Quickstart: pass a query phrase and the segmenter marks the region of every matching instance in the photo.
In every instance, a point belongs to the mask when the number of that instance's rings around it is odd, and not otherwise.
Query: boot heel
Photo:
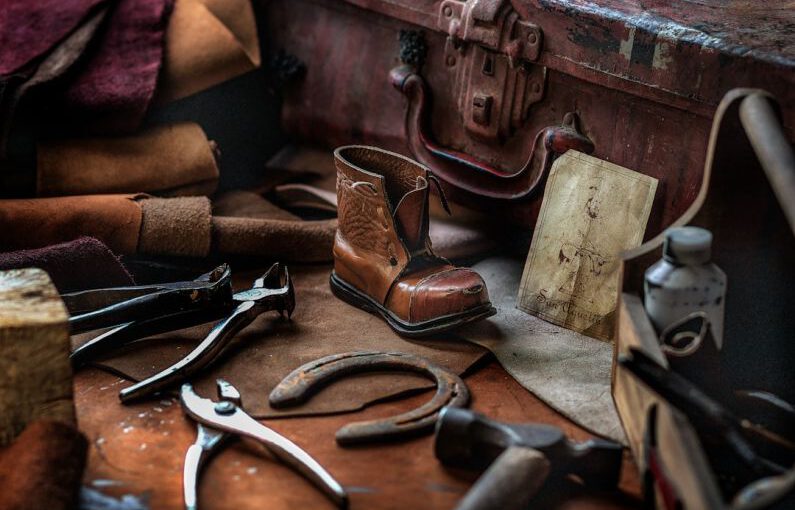
[[[329,280],[329,281],[332,292],[335,296],[351,305],[361,309],[369,313],[376,313],[378,312],[368,301],[364,299],[352,290],[349,284],[340,279],[333,271]]]

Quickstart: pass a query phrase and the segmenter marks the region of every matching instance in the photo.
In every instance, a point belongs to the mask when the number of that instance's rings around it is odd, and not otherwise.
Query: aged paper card
[[[553,164],[546,187],[541,209],[522,277],[517,303],[518,308],[548,321],[591,336],[607,340],[612,337],[613,319],[616,303],[621,252],[639,245],[642,241],[657,186],[657,180],[606,161],[569,149]]]

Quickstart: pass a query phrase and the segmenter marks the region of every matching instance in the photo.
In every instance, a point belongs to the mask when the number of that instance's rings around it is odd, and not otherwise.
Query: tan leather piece
[[[142,215],[141,207],[134,199],[135,195],[88,195],[81,196],[32,199],[20,199],[0,200],[0,246],[5,251],[21,249],[38,248],[72,240],[81,236],[91,236],[100,240],[116,253],[131,254],[137,251]]]
[[[189,96],[257,68],[260,64],[260,56],[253,11],[249,0],[177,0],[166,33],[164,62],[155,102],[162,104]]]
[[[209,255],[212,235],[212,222],[210,201],[205,197],[181,197],[168,199],[154,198],[147,198],[140,200],[143,214],[138,250],[142,254],[187,256],[200,257]]]
[[[148,192],[173,195],[188,194],[212,194],[216,189],[219,173],[211,143],[200,126],[194,123],[179,123],[173,125],[152,127],[134,136],[85,138],[42,142],[37,146],[37,191],[40,196],[54,196],[113,193]]]
[[[337,186],[339,227],[334,243],[335,272],[338,278],[356,290],[345,290],[342,295],[356,302],[362,302],[362,296],[355,295],[358,290],[385,307],[392,315],[407,323],[414,324],[450,316],[451,324],[470,311],[489,309],[489,299],[485,284],[478,274],[468,269],[459,269],[433,254],[429,236],[429,184],[431,177],[426,168],[399,155],[379,149],[359,146],[337,148],[335,156],[338,172]],[[421,324],[419,331],[438,326]],[[389,321],[393,319],[382,310],[381,314]],[[403,257],[399,258],[395,253],[398,246]],[[340,283],[333,283],[337,288],[345,286]],[[371,303],[357,306],[371,307]]]

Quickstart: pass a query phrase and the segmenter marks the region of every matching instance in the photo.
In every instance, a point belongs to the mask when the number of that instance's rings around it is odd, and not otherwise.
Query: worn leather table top
[[[117,399],[118,390],[129,384],[126,380],[95,369],[86,369],[76,374],[75,395],[79,424],[92,446],[83,484],[96,494],[114,497],[125,508],[169,509],[182,507],[181,481],[183,457],[186,449],[195,439],[195,424],[184,415],[178,402],[173,399],[156,400],[123,407]],[[403,442],[350,449],[339,448],[334,441],[334,433],[342,425],[354,419],[384,417],[420,404],[431,397],[428,391],[399,400],[380,403],[356,413],[328,416],[267,420],[266,424],[299,444],[331,472],[350,491],[351,509],[452,509],[477,476],[471,473],[443,468],[432,455],[432,435]],[[333,505],[305,479],[246,443],[237,442],[224,449],[206,468],[200,484],[200,502],[202,510],[231,509],[333,509]],[[490,359],[466,378],[473,396],[472,407],[493,417],[508,421],[537,421],[561,426],[571,437],[582,440],[590,434],[563,418],[516,383],[496,362]],[[549,483],[534,502],[534,508],[598,509],[639,507],[639,477],[629,455],[625,453],[620,492],[613,494],[586,494],[573,482]]]

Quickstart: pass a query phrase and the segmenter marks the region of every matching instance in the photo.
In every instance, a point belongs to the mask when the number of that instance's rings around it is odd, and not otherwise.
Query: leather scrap
[[[260,64],[260,54],[253,9],[250,0],[177,0],[165,37],[165,54],[162,74],[155,100],[159,105],[189,96],[257,68]]]
[[[0,253],[0,270],[19,269],[30,267],[36,267],[45,270],[60,293],[114,286],[134,285],[133,279],[113,252],[98,239],[84,236],[71,241],[37,249]]]
[[[198,124],[185,122],[172,125],[152,127],[132,136],[82,138],[39,142],[37,150],[37,190],[39,196],[55,196],[109,193],[134,193],[141,192],[173,195],[209,195],[215,191],[219,175],[212,143]]]
[[[296,289],[296,307],[292,321],[281,320],[276,314],[264,314],[243,330],[208,372],[194,381],[198,394],[214,395],[216,378],[224,378],[240,390],[248,412],[257,417],[272,417],[325,414],[358,410],[373,402],[409,392],[432,387],[425,378],[416,375],[385,373],[352,376],[320,390],[311,401],[294,409],[276,410],[268,405],[268,395],[281,379],[297,367],[309,361],[328,355],[357,350],[403,352],[423,357],[460,375],[485,355],[486,351],[480,347],[455,340],[453,335],[415,342],[402,339],[378,318],[344,303],[332,295],[328,284],[330,266],[290,266]],[[98,363],[100,367],[137,381],[170,365],[181,358],[210,331],[212,323],[155,337],[133,345],[128,349]],[[235,289],[246,288],[259,273],[236,274]],[[87,340],[88,335],[73,338],[75,346]]]
[[[613,348],[610,344],[558,326],[526,313],[516,308],[516,298],[523,267],[521,260],[504,257],[493,257],[474,265],[473,269],[481,274],[489,288],[492,302],[499,311],[495,316],[467,328],[460,336],[492,351],[502,366],[524,387],[562,414],[585,428],[603,436],[627,444],[610,392]]]
[[[137,249],[142,216],[141,208],[134,199],[135,195],[119,195],[96,195],[35,199],[18,199],[0,200],[0,245],[5,250],[33,249],[70,241],[81,236],[91,236],[100,240],[116,253],[126,254],[135,253]]]

